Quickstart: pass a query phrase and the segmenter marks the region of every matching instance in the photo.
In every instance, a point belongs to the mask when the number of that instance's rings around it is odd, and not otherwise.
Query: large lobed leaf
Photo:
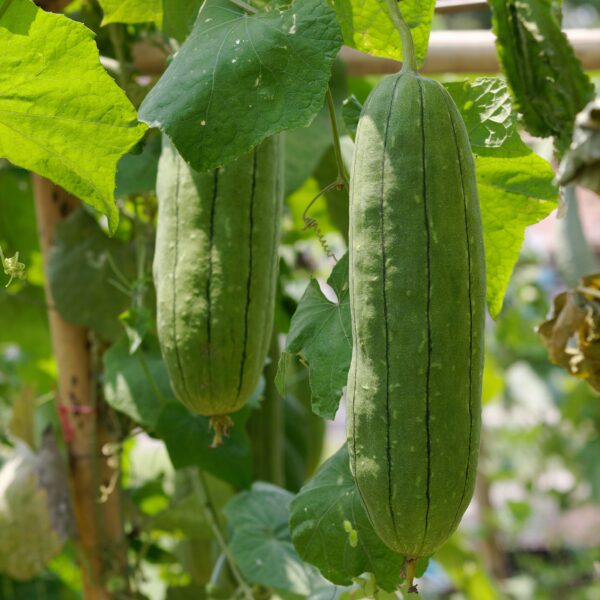
[[[196,170],[202,171],[225,164],[246,152],[267,137],[284,130],[307,126],[322,107],[332,65],[342,42],[334,11],[322,0],[301,0],[285,11],[274,10],[250,16],[228,0],[206,0],[195,23],[193,30],[158,83],[146,98],[140,109],[140,118],[153,127],[159,127],[170,137],[180,153]]]
[[[373,574],[379,586],[390,592],[396,589],[401,579],[401,569],[404,557],[388,548],[377,535],[369,521],[350,471],[348,452],[345,444],[336,454],[323,464],[313,479],[302,488],[290,505],[290,526],[293,543],[301,558],[317,566],[325,577],[336,584],[350,585],[353,579],[367,572]]]
[[[346,254],[335,266],[327,283],[335,293],[337,297],[334,301],[325,296],[316,280],[310,282],[291,321],[285,351],[282,355],[277,378],[278,385],[282,394],[285,387],[286,370],[289,354],[298,354],[304,363],[308,365],[313,411],[324,418],[333,419],[338,408],[340,398],[346,382],[352,353],[352,341],[348,285],[348,259]]]
[[[3,64],[0,74],[0,154],[15,164],[49,178],[108,216],[111,231],[117,227],[118,215],[113,198],[117,162],[142,136],[146,126],[138,123],[135,111],[125,94],[102,68],[92,32],[82,25],[63,16],[47,13],[37,7],[29,0],[13,0],[0,20],[0,54]]]
[[[267,483],[255,482],[250,490],[243,492],[228,502],[224,511],[233,533],[230,545],[231,552],[242,574],[247,582],[276,590],[284,598],[289,599],[314,598],[333,599],[338,598],[336,587],[323,579],[315,568],[303,562],[298,556],[291,541],[288,524],[289,518],[288,504],[294,496],[287,491]]]
[[[385,0],[331,0],[335,8],[339,22],[341,26],[345,44],[372,55],[401,60],[403,55],[399,35],[390,18],[388,8]],[[421,64],[426,56],[434,8],[435,0],[401,0],[399,3],[404,19],[410,28],[413,37],[418,63]]]

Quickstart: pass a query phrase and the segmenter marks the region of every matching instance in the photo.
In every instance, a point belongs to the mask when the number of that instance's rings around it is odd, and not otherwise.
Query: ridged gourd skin
[[[281,138],[277,136],[268,139],[251,152],[212,172],[196,173],[180,156],[166,137],[158,169],[157,190],[159,205],[154,271],[157,300],[157,322],[160,345],[175,395],[188,409],[205,416],[223,416],[239,410],[257,387],[267,355],[273,326],[283,185]]]
[[[353,322],[353,355],[348,381],[348,443],[351,469],[370,520],[379,535],[388,546],[411,559],[432,555],[455,530],[473,495],[479,446],[485,300],[485,259],[474,162],[464,122],[449,93],[439,84],[410,71],[383,79],[368,96],[358,126],[350,192],[350,303]]]

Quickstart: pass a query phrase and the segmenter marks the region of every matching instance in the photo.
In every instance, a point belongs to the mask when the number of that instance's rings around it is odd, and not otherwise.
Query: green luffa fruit
[[[430,555],[441,546],[456,528],[473,494],[478,456],[485,300],[485,268],[482,229],[477,194],[474,163],[465,126],[453,100],[441,85],[410,71],[382,79],[368,98],[359,121],[352,174],[350,206],[350,301],[353,324],[353,356],[348,381],[348,444],[352,471],[372,525],[385,543],[411,560]]]
[[[164,143],[158,171],[157,190],[159,206],[154,272],[157,300],[157,322],[160,345],[175,394],[179,400],[194,412],[211,417],[216,432],[215,443],[231,423],[227,415],[240,409],[257,386],[267,356],[273,324],[282,197],[281,142],[279,136],[268,139],[250,153],[214,171],[197,173],[186,164],[167,139]]]

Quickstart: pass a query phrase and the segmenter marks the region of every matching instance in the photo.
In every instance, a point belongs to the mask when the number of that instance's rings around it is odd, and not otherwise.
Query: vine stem
[[[0,18],[2,18],[5,14],[10,6],[12,2],[12,0],[4,0],[3,4],[0,7]]]
[[[254,14],[258,13],[258,10],[249,4],[245,2],[242,0],[230,0],[231,3],[235,5],[252,14]]]
[[[413,38],[410,29],[403,18],[401,10],[398,4],[397,0],[386,0],[391,19],[395,26],[400,36],[403,54],[403,60],[402,71],[417,72],[417,64]]]
[[[338,170],[338,174],[337,183],[342,183],[348,186],[348,179],[346,173],[341,151],[339,130],[337,122],[337,119],[334,102],[330,87],[327,87],[326,98],[331,123],[333,138],[334,149]]]
[[[190,479],[194,492],[203,506],[208,520],[214,535],[223,553],[226,557],[233,575],[246,600],[253,600],[254,598],[252,591],[239,572],[236,562],[228,546],[216,514],[216,510],[208,492],[208,488],[202,471],[198,469],[190,473]]]

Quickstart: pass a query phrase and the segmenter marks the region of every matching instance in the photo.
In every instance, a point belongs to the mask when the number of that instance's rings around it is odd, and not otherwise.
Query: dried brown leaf
[[[574,376],[586,380],[591,387],[600,392],[600,273],[584,277],[581,281],[581,285],[574,290],[564,292],[555,297],[553,311],[550,319],[539,325],[538,332],[547,348],[551,362],[565,369]]]

